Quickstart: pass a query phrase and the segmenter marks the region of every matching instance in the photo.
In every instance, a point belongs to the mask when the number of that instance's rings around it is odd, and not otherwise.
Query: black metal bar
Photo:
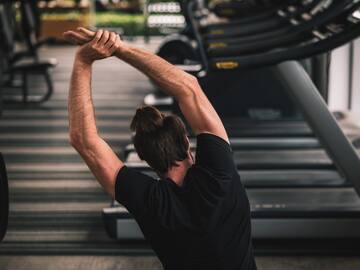
[[[345,135],[339,126],[336,120],[328,108],[326,104],[308,75],[298,62],[292,61],[277,65],[277,71],[283,79],[282,81],[288,93],[303,114],[305,118],[334,163],[339,170],[354,186],[359,196],[360,194],[360,159],[355,149],[352,144]]]

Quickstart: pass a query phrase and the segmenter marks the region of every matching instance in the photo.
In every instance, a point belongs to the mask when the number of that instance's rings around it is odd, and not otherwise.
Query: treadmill
[[[310,28],[315,26],[330,17],[331,19],[332,15],[328,13],[330,9],[331,13],[336,12],[336,8],[340,13],[343,7],[349,1],[339,2],[335,1],[331,2],[323,0],[320,0],[307,12],[295,17],[288,16],[288,24],[283,27],[275,29],[271,31],[240,37],[233,36],[228,38],[223,38],[219,41],[226,44],[234,44],[244,42],[248,42],[261,40],[267,38],[281,37],[283,35],[296,32],[297,33],[306,30],[310,30]],[[288,15],[284,12],[284,16]]]
[[[268,65],[267,60],[271,58],[271,64],[279,64],[273,68],[273,72],[279,79],[284,89],[293,102],[298,108],[326,151],[334,162],[337,168],[343,167],[342,171],[345,172],[347,178],[352,182],[356,182],[355,174],[359,173],[351,166],[360,167],[356,165],[359,159],[355,149],[346,137],[331,113],[328,110],[326,104],[302,67],[298,64],[294,62],[290,62],[280,63],[285,60],[297,60],[307,57],[333,49],[346,43],[354,39],[360,35],[359,1],[355,0],[346,3],[343,7],[342,13],[333,13],[333,9],[328,9],[329,13],[334,16],[331,21],[327,18],[326,23],[318,25],[317,29],[312,31],[314,37],[311,41],[303,42],[299,46],[286,48],[276,48],[276,50],[266,53],[253,54],[244,56],[228,56],[223,58],[221,63],[212,64],[213,59],[207,57],[203,44],[203,41],[196,18],[196,2],[191,2],[188,7],[188,12],[191,24],[193,26],[196,39],[199,45],[200,56],[205,73],[212,74],[218,74],[220,70],[232,71],[237,70],[244,70],[244,65],[243,58],[253,59],[261,55],[258,59],[260,65],[255,65],[250,67],[261,67],[264,65]],[[215,96],[221,96],[216,91],[212,100],[206,91],[209,98],[216,109],[219,107]],[[229,107],[229,100],[228,100],[221,105]],[[232,62],[234,58],[240,62]],[[303,52],[296,55],[294,54],[299,51]],[[294,57],[286,59],[290,55]],[[232,102],[236,103],[238,99]],[[341,143],[342,147],[338,147]]]
[[[240,17],[252,18],[256,17],[257,18],[261,16],[262,20],[268,17],[273,17],[276,10],[276,6],[281,6],[282,1],[270,1],[276,3],[265,3],[262,1],[252,0],[240,1],[231,1],[227,2],[225,1],[217,3],[214,5],[209,4],[209,9],[215,14],[219,17],[224,17],[229,19],[232,21],[236,21],[236,19]]]
[[[298,147],[297,142],[308,140],[313,137],[313,133],[306,123],[300,117],[287,117],[281,116],[281,119],[268,121],[269,120],[239,119],[238,114],[239,107],[251,109],[251,106],[265,106],[257,102],[259,94],[263,95],[267,92],[264,86],[271,84],[273,89],[269,97],[263,96],[263,100],[275,100],[275,102],[282,100],[281,104],[287,104],[279,110],[291,111],[294,106],[290,99],[284,100],[284,91],[282,83],[278,80],[271,79],[266,84],[257,79],[259,70],[250,71],[246,73],[228,70],[226,74],[212,72],[210,76],[204,76],[199,79],[201,85],[223,120],[224,125],[229,135],[235,137],[243,137],[246,139],[252,138],[275,137],[279,140],[283,139],[285,142],[294,141],[294,147]],[[327,0],[329,8],[328,12],[323,12],[324,8],[320,8],[320,3],[324,5],[323,1],[318,1],[315,9],[323,11],[318,18],[311,21],[311,30],[315,23],[321,23],[338,14],[344,10],[338,8],[346,8],[351,1],[342,1],[334,3]],[[249,100],[249,93],[245,98],[241,96],[237,97],[240,88],[259,89],[257,93],[251,93],[251,94],[256,103],[252,104],[243,104],[240,106],[237,104],[238,100]],[[219,81],[225,81],[232,86],[231,89],[226,89],[226,92],[233,97],[231,98],[223,96],[219,98],[217,85]],[[154,105],[156,99],[152,93],[145,98],[145,104],[150,105]],[[200,28],[198,21],[195,21],[195,15],[192,18],[190,12],[190,23],[195,28]],[[271,70],[265,70],[263,78],[276,76],[276,73]],[[206,52],[200,53],[202,60],[202,66],[205,66],[204,70],[206,70]],[[272,106],[277,106],[277,102],[275,105],[264,104],[270,106],[269,110],[264,110],[266,115],[271,114]],[[197,69],[187,65],[184,70],[189,70],[189,66],[192,73]],[[299,144],[306,148],[314,145],[313,142],[307,145]],[[235,112],[229,112],[229,108],[235,108]],[[308,21],[305,21],[306,29],[309,27]],[[169,97],[165,97],[166,101],[173,100]],[[194,28],[194,32],[198,31],[200,36],[200,30]],[[175,113],[179,112],[175,105]],[[291,146],[287,142],[286,146]],[[275,92],[277,96],[273,96]],[[222,114],[223,110],[226,113]]]
[[[223,56],[240,55],[250,54],[255,52],[257,53],[270,50],[275,47],[288,47],[298,43],[313,38],[313,29],[338,16],[348,16],[348,14],[344,11],[354,9],[353,0],[345,0],[338,2],[334,2],[327,10],[323,9],[322,12],[314,12],[304,15],[303,16],[302,20],[297,20],[293,19],[289,22],[293,25],[291,30],[291,26],[271,32],[268,32],[264,35],[252,35],[247,38],[234,38],[207,44],[207,55],[219,57]]]
[[[200,27],[200,30],[204,36],[205,39],[223,39],[229,37],[236,36],[240,37],[241,36],[251,35],[284,27],[288,26],[290,21],[300,15],[305,13],[310,12],[316,8],[321,8],[324,1],[315,1],[300,1],[297,6],[293,5],[292,8],[279,8],[276,13],[274,17],[257,21],[253,21],[249,23],[227,24],[220,25],[220,24],[216,27],[213,25],[208,31],[204,31],[204,27]]]

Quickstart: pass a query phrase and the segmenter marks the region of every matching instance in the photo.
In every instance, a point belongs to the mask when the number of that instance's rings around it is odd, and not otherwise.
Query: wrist
[[[131,47],[129,47],[123,43],[122,42],[121,46],[118,47],[114,54],[119,58],[121,58],[129,52],[130,48]]]
[[[94,61],[88,57],[82,55],[81,53],[77,52],[75,58],[75,62],[81,65],[86,66],[91,66]]]

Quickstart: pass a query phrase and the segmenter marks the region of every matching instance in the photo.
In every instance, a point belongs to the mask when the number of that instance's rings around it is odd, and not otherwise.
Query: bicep
[[[78,150],[78,151],[97,180],[102,186],[108,194],[115,198],[115,189],[116,177],[119,171],[124,165],[124,164],[117,156],[108,144],[101,138],[98,137],[91,140],[93,141],[87,143],[87,146]]]
[[[179,106],[184,116],[195,134],[196,135],[203,133],[209,133],[217,136],[229,142],[228,136],[221,120],[217,113],[197,82],[194,85],[194,89],[188,94],[178,99]]]

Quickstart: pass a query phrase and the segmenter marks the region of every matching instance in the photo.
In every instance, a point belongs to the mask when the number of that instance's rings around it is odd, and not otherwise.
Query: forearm
[[[86,146],[91,139],[97,137],[97,131],[94,110],[91,93],[91,74],[92,70],[91,63],[87,63],[83,61],[77,56],[75,58],[71,79],[69,95],[68,107],[69,125],[70,139],[74,147]]]
[[[178,99],[198,88],[198,84],[196,78],[164,60],[156,55],[141,49],[140,49],[127,45],[118,49],[115,53],[116,56],[139,70],[149,77],[155,83],[169,95]]]

